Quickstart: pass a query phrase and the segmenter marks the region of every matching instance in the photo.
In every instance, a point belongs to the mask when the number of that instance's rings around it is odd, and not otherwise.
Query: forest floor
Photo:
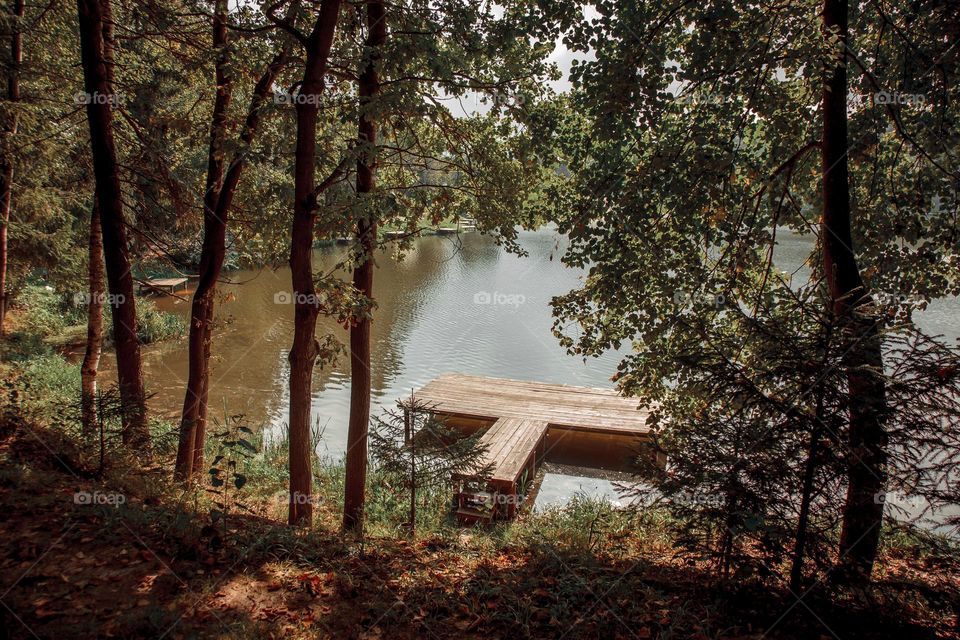
[[[72,472],[69,443],[54,430],[31,426],[8,414],[0,425],[0,638],[640,638],[959,638],[960,576],[956,557],[931,551],[886,549],[875,590],[854,595],[832,592],[819,583],[796,595],[768,576],[722,580],[703,565],[678,559],[664,539],[643,531],[577,532],[579,544],[565,544],[561,534],[491,539],[492,534],[473,529],[457,529],[452,535],[415,538],[368,537],[365,542],[346,540],[337,533],[335,509],[319,505],[316,525],[309,531],[292,531],[276,518],[250,515],[231,517],[225,531],[205,526],[191,499],[171,491],[161,468],[113,475],[108,482]]]

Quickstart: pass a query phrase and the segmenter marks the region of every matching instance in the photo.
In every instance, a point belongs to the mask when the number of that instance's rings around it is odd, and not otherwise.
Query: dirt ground
[[[125,487],[122,501],[96,480],[75,475],[46,439],[22,426],[6,424],[0,434],[0,550],[0,612],[3,638],[777,638],[957,638],[958,584],[960,574],[947,558],[886,558],[878,592],[858,598],[813,590],[798,597],[761,581],[720,582],[702,568],[674,559],[666,548],[624,553],[600,548],[589,554],[565,552],[546,541],[518,548],[491,548],[476,544],[469,529],[453,540],[368,539],[363,543],[343,540],[332,527],[318,526],[306,534],[256,516],[233,518],[225,535],[198,525],[195,512],[166,493]],[[138,478],[142,487],[161,486],[159,469]]]

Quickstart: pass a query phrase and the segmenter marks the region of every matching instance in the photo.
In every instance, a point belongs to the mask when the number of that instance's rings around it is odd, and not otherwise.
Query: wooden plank
[[[503,417],[503,410],[519,416],[529,417],[532,411],[544,412],[558,416],[563,416],[574,422],[584,422],[589,418],[613,424],[628,422],[646,413],[635,406],[627,410],[568,399],[552,401],[542,401],[528,396],[504,397],[483,396],[478,392],[468,396],[462,393],[457,397],[450,394],[440,394],[428,389],[417,395],[419,398],[442,409],[451,409],[455,412],[492,418]]]
[[[576,431],[649,439],[651,432],[646,423],[648,412],[639,408],[637,400],[620,396],[613,390],[445,373],[414,393],[432,412],[463,420],[493,422],[479,441],[488,448],[483,461],[492,467],[490,486],[501,494],[516,496],[520,479],[525,471],[536,469],[545,439],[557,429],[563,432]],[[516,511],[516,500],[506,502],[506,517],[512,517]]]
[[[176,286],[187,282],[188,278],[184,277],[178,278],[150,279],[146,280],[146,283],[153,286]]]
[[[440,413],[462,418],[495,420],[504,417],[547,421],[551,427],[641,436],[650,435],[646,424],[647,411],[638,409],[636,400],[622,397],[612,390],[451,374],[445,374],[425,385],[416,395]]]
[[[510,434],[507,430],[510,424],[508,420],[502,419],[495,422],[481,438],[480,443],[488,448],[484,456],[484,464],[491,464],[496,465],[500,457],[500,453],[504,447]]]
[[[585,387],[554,383],[550,383],[502,378],[494,378],[461,374],[447,373],[438,377],[431,383],[463,385],[475,384],[490,388],[517,388],[541,392],[546,391],[553,391],[579,393],[590,395],[608,396],[623,399],[614,390],[591,387]]]
[[[476,403],[446,401],[431,402],[431,409],[436,413],[448,414],[468,418],[492,420],[502,417],[540,419],[557,426],[565,425],[572,428],[583,427],[589,430],[596,428],[617,431],[636,432],[639,436],[649,431],[645,425],[647,412],[637,410],[630,416],[614,416],[592,413],[586,409],[575,411],[533,403],[511,405],[507,404]]]
[[[141,292],[145,289],[155,291],[168,291],[173,294],[180,286],[185,285],[188,281],[188,277],[181,277],[177,278],[166,278],[150,279],[143,281],[140,285]]]
[[[480,439],[480,443],[488,447],[483,463],[493,465],[492,480],[502,483],[515,483],[545,436],[548,427],[547,422],[507,418],[496,421]]]
[[[493,480],[500,480],[512,484],[516,481],[516,477],[510,474],[506,469],[506,461],[514,455],[524,456],[524,452],[520,448],[520,444],[524,434],[525,425],[524,421],[514,420],[512,425],[513,429],[507,444],[501,452],[498,462],[498,466],[493,475]]]
[[[493,402],[500,400],[513,402],[517,400],[556,403],[569,409],[573,404],[580,407],[591,406],[609,412],[628,414],[637,411],[637,402],[628,398],[623,398],[611,390],[527,382],[471,376],[461,376],[445,375],[427,384],[419,393],[425,396],[434,396],[451,401],[466,400],[476,400],[478,396]]]
[[[529,420],[521,422],[521,426],[518,430],[520,437],[506,456],[502,460],[494,475],[494,479],[505,480],[515,483],[519,481],[521,475],[533,458],[540,443],[545,436],[548,428],[547,422]]]

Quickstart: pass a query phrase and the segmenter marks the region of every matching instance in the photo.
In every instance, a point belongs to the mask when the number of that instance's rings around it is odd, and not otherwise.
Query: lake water
[[[378,252],[375,291],[377,303],[372,330],[373,416],[444,371],[608,388],[620,357],[614,353],[587,362],[567,355],[551,333],[550,298],[578,286],[581,272],[564,267],[560,261],[565,239],[551,230],[520,233],[525,258],[510,254],[480,233],[419,238],[401,258],[388,251]],[[214,336],[210,402],[210,416],[241,413],[272,435],[285,430],[288,409],[287,356],[293,334],[293,306],[280,302],[291,289],[288,268],[230,272],[217,308],[218,327]],[[324,432],[317,454],[337,458],[344,452],[349,408],[349,362],[345,356],[336,365],[315,371],[312,413]],[[186,339],[145,348],[144,363],[152,410],[171,419],[178,418],[187,372]],[[613,488],[608,480],[549,473],[538,501],[562,501],[579,489],[612,495]],[[315,269],[327,271],[345,257],[347,247],[333,246],[315,251]],[[188,317],[190,302],[159,297],[157,306]],[[338,324],[322,319],[317,332],[329,331],[346,344],[349,335]]]
[[[548,228],[520,233],[519,241],[529,256],[512,255],[481,234],[420,237],[401,258],[388,250],[379,252],[374,289],[378,305],[372,327],[373,415],[445,371],[609,388],[621,354],[612,353],[587,361],[567,355],[551,333],[550,297],[577,287],[583,273],[560,264],[566,240]],[[292,340],[293,305],[283,303],[290,289],[290,269],[284,268],[229,273],[216,308],[219,325],[214,336],[210,402],[210,416],[243,413],[254,426],[262,425],[268,434],[281,433],[287,418],[287,353]],[[349,363],[347,358],[315,373],[312,413],[324,431],[317,455],[339,457],[344,452],[349,404]],[[145,348],[145,372],[153,411],[175,420],[179,417],[187,371],[186,339]],[[536,501],[537,506],[567,501],[576,491],[617,499],[611,474],[581,472],[574,468],[549,465]],[[921,314],[920,323],[929,331],[957,338],[959,303],[953,300],[937,302]],[[809,255],[811,239],[781,231],[776,259],[782,269],[797,269]],[[315,251],[315,269],[327,271],[343,259],[347,248],[335,246]],[[158,298],[159,307],[188,317],[190,302]],[[346,344],[347,331],[322,318],[318,332],[329,331]]]

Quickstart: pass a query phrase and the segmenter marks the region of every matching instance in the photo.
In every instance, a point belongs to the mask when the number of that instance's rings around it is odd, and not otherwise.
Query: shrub
[[[75,303],[69,298],[45,286],[28,284],[17,297],[17,306],[21,314],[16,332],[10,336],[11,345],[5,345],[6,355],[12,360],[23,360],[35,355],[51,353],[51,347],[84,343],[87,318],[86,305]],[[186,331],[186,323],[179,315],[159,310],[151,300],[138,298],[136,302],[139,340],[143,345],[182,337]],[[109,342],[112,335],[112,318],[109,307],[104,306],[104,337]]]
[[[141,298],[136,301],[138,328],[138,338],[143,345],[183,337],[186,331],[186,322],[178,315],[158,310],[152,301]]]
[[[49,419],[66,415],[65,409],[75,404],[80,387],[80,364],[71,364],[58,354],[45,354],[26,361],[22,368],[23,401],[26,409],[43,417]]]
[[[143,298],[137,298],[136,303],[138,337],[141,344],[149,344],[182,337],[186,331],[186,323],[181,317],[175,314],[163,311],[157,309],[153,301]],[[105,338],[110,339],[113,333],[112,316],[105,308],[105,315],[104,334]]]
[[[47,337],[63,332],[67,327],[85,322],[86,317],[85,308],[71,305],[63,295],[46,286],[36,285],[26,285],[16,298],[16,305],[22,313],[19,324],[24,332],[36,334],[42,337]]]

